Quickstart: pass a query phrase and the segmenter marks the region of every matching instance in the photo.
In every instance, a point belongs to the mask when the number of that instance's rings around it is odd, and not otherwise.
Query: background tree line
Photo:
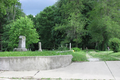
[[[90,49],[106,50],[109,45],[109,41],[110,41],[115,38],[120,39],[120,14],[120,1],[118,0],[59,0],[52,6],[46,7],[42,12],[38,13],[34,18],[33,15],[28,15],[25,17],[26,16],[23,12],[21,8],[21,3],[17,0],[13,0],[7,3],[7,2],[3,0],[2,3],[3,5],[0,5],[0,13],[1,11],[0,20],[1,20],[0,27],[0,33],[2,34],[2,38],[3,50],[12,50],[13,48],[18,46],[18,42],[17,40],[19,35],[26,35],[28,38],[27,48],[31,48],[33,50],[38,50],[38,43],[36,42],[41,41],[42,43],[42,48],[50,50],[59,48],[61,44],[66,44],[71,42],[72,43],[72,47],[78,47],[84,49],[87,47]],[[32,24],[30,24],[29,25],[30,21],[32,21]],[[4,6],[5,10],[1,7]],[[26,23],[23,23],[25,19]],[[28,33],[28,32],[31,34],[25,34]],[[32,25],[32,27],[28,27],[31,26]],[[23,17],[25,18],[20,18]]]

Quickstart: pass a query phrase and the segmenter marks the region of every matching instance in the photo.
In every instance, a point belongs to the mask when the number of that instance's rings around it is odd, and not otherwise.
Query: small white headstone
[[[26,46],[26,37],[24,36],[19,36],[19,43],[18,48],[14,48],[13,51],[27,51]]]
[[[61,46],[62,47],[63,47],[62,43]]]
[[[71,50],[71,42],[69,45],[69,49]]]
[[[41,46],[41,42],[39,42],[39,51],[42,51]]]
[[[68,47],[68,44],[66,44],[66,47]]]
[[[25,44],[26,38],[25,36],[19,36],[19,44],[18,48],[25,48],[26,42]]]

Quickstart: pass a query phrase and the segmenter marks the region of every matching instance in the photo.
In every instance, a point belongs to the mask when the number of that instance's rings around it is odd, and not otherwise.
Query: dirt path
[[[86,56],[89,62],[96,62],[101,60],[98,58],[94,58],[90,55],[87,53],[86,52]]]

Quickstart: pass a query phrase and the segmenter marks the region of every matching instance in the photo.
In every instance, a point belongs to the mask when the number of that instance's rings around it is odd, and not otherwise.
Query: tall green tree
[[[40,38],[41,41],[43,46],[41,46],[45,49],[55,49],[58,45],[59,42],[60,44],[61,33],[59,31],[55,31],[54,29],[55,23],[58,23],[62,20],[58,20],[60,19],[60,17],[59,13],[56,7],[54,6],[50,6],[48,7],[47,7],[41,12],[34,17],[36,18],[35,25],[37,26],[35,26],[39,34]]]
[[[23,10],[21,8],[21,3],[19,1],[14,3],[9,7],[7,7],[7,12],[6,10],[7,14],[6,13],[7,17],[7,19],[10,20],[8,21],[17,19],[21,16],[25,16],[26,15],[22,12]]]
[[[10,27],[9,36],[9,42],[8,46],[12,49],[16,47],[18,47],[19,37],[21,35],[26,36],[26,45],[28,49],[29,47],[29,45],[33,43],[37,43],[39,41],[39,37],[37,32],[36,31],[36,30],[33,25],[33,22],[31,20],[31,18],[30,20],[27,16],[25,17],[20,17],[20,19],[18,19],[12,23],[7,26]]]
[[[17,0],[0,0],[0,14],[1,12],[0,17],[4,17],[2,16],[8,13],[6,12],[8,7],[10,7],[15,3],[19,1]]]
[[[35,22],[35,17],[31,14],[26,16],[29,18],[34,22]]]
[[[90,33],[92,37],[92,41],[95,42],[96,42],[96,46],[98,47],[102,47],[99,49],[104,50],[105,50],[107,46],[108,40],[112,37],[120,37],[118,34],[120,33],[119,29],[120,29],[119,25],[120,27],[119,21],[120,23],[120,17],[119,19],[120,15],[119,16],[120,12],[119,9],[120,5],[120,1],[118,0],[100,0],[98,1],[94,1],[94,7],[92,11],[91,11],[89,15],[90,15],[90,19],[89,17],[90,21],[89,28],[88,28]]]
[[[85,33],[84,27],[86,23],[86,17],[81,13],[84,8],[84,6],[82,2],[82,0],[73,0],[75,1],[71,0],[64,0],[66,1],[60,0],[57,4],[60,9],[61,15],[63,19],[61,19],[65,22],[60,22],[62,23],[56,25],[55,29],[60,30],[64,30],[66,35],[66,40],[65,38],[64,43],[73,42],[77,43],[76,44],[76,47],[78,47],[78,44],[82,41],[81,37],[86,34]],[[62,2],[63,4],[60,6],[60,5]],[[60,27],[57,27],[58,26]]]
[[[81,42],[79,47],[82,47],[82,49],[86,49],[86,47],[92,49],[94,48],[94,44],[90,41],[91,37],[91,36],[88,29],[89,21],[89,19],[88,19],[90,15],[87,14],[91,11],[92,11],[94,2],[96,0],[83,0],[82,3],[84,6],[84,7],[81,12],[84,16],[86,19],[85,18],[86,24],[84,25],[85,35],[82,36],[82,42]]]
[[[15,20],[22,16],[24,17],[25,16],[25,12],[24,14],[21,8],[21,2],[20,4],[19,0],[11,0],[13,1],[9,0],[0,0],[1,1],[0,5],[1,4],[0,6],[3,6],[1,7],[0,8],[0,35],[1,39],[0,44],[2,44],[3,48],[2,46],[2,50],[7,50],[8,45],[7,45],[9,41],[8,42],[9,36],[9,32],[8,34],[10,27],[5,26],[8,24],[9,24]]]

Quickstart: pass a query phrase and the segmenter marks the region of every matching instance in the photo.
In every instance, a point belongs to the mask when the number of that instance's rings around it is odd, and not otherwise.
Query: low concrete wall
[[[16,70],[20,71],[29,70],[27,71],[32,70],[43,70],[52,69],[68,66],[71,62],[73,57],[71,56],[73,55],[59,55],[57,56],[43,56],[29,57],[0,57],[0,70],[6,70],[15,71],[13,70],[18,71]]]

